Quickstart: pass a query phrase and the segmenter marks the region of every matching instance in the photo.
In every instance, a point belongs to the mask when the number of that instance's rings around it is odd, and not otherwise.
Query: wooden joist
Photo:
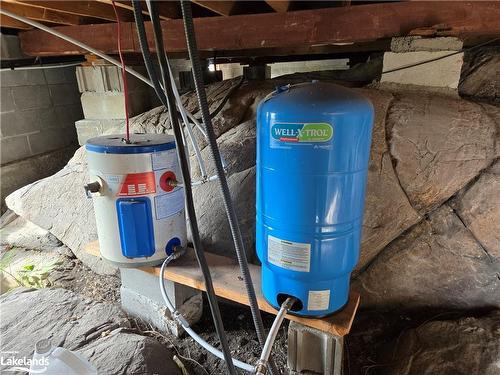
[[[454,2],[452,7],[448,2],[399,2],[397,3],[381,3],[344,7],[289,12],[246,15],[236,15],[228,17],[207,17],[195,19],[195,24],[199,49],[205,51],[224,51],[258,49],[262,48],[308,46],[370,41],[404,35],[419,27],[428,27],[438,24],[447,24],[449,29],[443,34],[464,37],[472,35],[500,35],[500,2]],[[101,25],[85,25],[56,28],[65,33],[106,53],[117,53],[116,24],[103,24]],[[33,30],[20,33],[23,51],[28,55],[37,56],[86,53],[82,49],[72,46],[45,32]],[[186,52],[186,46],[182,19],[162,21],[165,48],[170,52]],[[130,48],[125,51],[140,53],[134,23],[124,23],[123,28],[122,43]],[[150,40],[152,40],[151,27],[147,25]]]
[[[171,19],[180,18],[181,14],[180,7],[178,3],[174,1],[156,1],[158,9],[160,19],[166,20]],[[133,7],[131,1],[123,0],[115,0],[115,5],[122,10],[128,10],[132,16]],[[146,3],[143,0],[141,3],[142,13],[146,15],[150,15],[149,14]],[[111,0],[95,0],[105,4],[112,4]]]
[[[244,283],[237,262],[232,259],[210,253],[205,253],[212,277],[215,293],[220,297],[245,305],[249,304]],[[288,319],[319,330],[338,336],[344,336],[349,333],[359,304],[359,293],[351,291],[348,303],[343,309],[326,318],[305,318],[287,314]],[[186,255],[170,264],[166,269],[165,278],[171,281],[197,289],[205,291],[204,280],[192,249],[190,249]],[[266,302],[261,293],[260,272],[260,267],[250,264],[249,266],[256,293],[260,310],[276,315],[276,310]],[[99,245],[96,241],[85,245],[85,252],[100,257]],[[159,277],[160,267],[143,267],[139,269]]]
[[[85,18],[74,14],[59,12],[49,9],[18,3],[8,0],[3,0],[0,6],[4,9],[16,14],[33,20],[62,25],[77,25],[91,22],[85,22]]]
[[[30,5],[31,6],[49,10],[63,12],[84,17],[91,17],[111,21],[116,21],[116,17],[111,3],[104,3],[97,1],[84,1],[80,0],[76,1],[59,1],[51,0],[53,1],[37,0],[3,0],[2,2],[7,1]],[[122,21],[133,21],[134,18],[132,12],[126,9],[118,8],[118,13]]]
[[[0,26],[2,27],[18,29],[23,30],[28,30],[32,28],[31,26],[17,20],[4,15],[0,15]]]
[[[267,0],[266,2],[275,12],[282,13],[288,11],[288,10],[290,6],[290,1],[280,0]]]
[[[235,5],[235,1],[224,1],[202,0],[193,0],[193,2],[220,15],[225,16],[229,16],[233,10]]]

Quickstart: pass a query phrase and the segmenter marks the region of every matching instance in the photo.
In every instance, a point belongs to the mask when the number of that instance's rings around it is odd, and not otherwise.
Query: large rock
[[[454,206],[458,214],[464,223],[481,245],[496,261],[500,262],[500,233],[499,229],[500,211],[500,161],[497,161],[493,166],[483,173],[477,181],[468,189],[464,192],[460,194],[454,202]]]
[[[19,247],[27,249],[44,250],[52,250],[63,245],[55,236],[48,231],[40,227],[21,217],[18,217],[4,227],[0,229],[0,242],[2,246]]]
[[[497,100],[500,99],[500,47],[497,46],[493,47],[486,47],[465,53],[464,60],[464,65],[462,69],[461,80],[459,87],[459,94],[466,96],[471,96]]]
[[[85,150],[80,148],[66,166],[54,175],[26,186],[14,192],[6,198],[7,205],[20,216],[49,231],[73,251],[75,255],[94,271],[100,274],[116,274],[117,269],[99,258],[86,253],[83,246],[97,239],[95,219],[91,200],[86,198],[83,187],[89,180],[87,168]]]
[[[422,215],[454,194],[490,163],[493,123],[480,105],[457,99],[444,98],[429,94],[418,95],[400,92],[394,96],[381,90],[363,89],[362,93],[371,99],[375,107],[376,115],[369,169],[361,255],[357,270],[365,268],[385,246],[421,219]],[[52,233],[66,245],[86,264],[98,273],[114,273],[115,269],[96,258],[85,253],[82,246],[97,238],[91,200],[86,199],[82,187],[87,181],[85,153],[81,148],[64,169],[55,175],[17,191],[7,198],[7,203],[15,212]],[[307,74],[276,80],[246,83],[235,92],[213,120],[221,151],[228,164],[228,176],[232,189],[232,198],[236,205],[246,247],[251,256],[254,247],[255,163],[255,116],[258,103],[278,84],[307,80]],[[223,254],[234,254],[232,240],[225,215],[217,181],[194,187],[195,201],[202,240],[207,249]],[[160,107],[133,118],[131,125],[132,132],[172,133],[167,111]],[[213,84],[208,87],[209,103],[213,111],[218,105],[234,81]],[[421,173],[421,164],[425,162],[416,156],[411,142],[420,145],[430,145],[438,150],[434,159]],[[211,153],[199,131],[194,129],[209,175],[214,175]],[[193,94],[186,94],[183,99],[189,109],[199,116],[196,99]],[[200,179],[200,172],[191,148],[191,163],[194,180]],[[436,193],[428,203],[428,189]],[[452,125],[457,130],[446,135]],[[463,115],[458,113],[458,108],[465,108]],[[442,151],[455,146],[456,151]],[[449,115],[453,117],[452,121],[446,120]],[[466,156],[473,160],[463,160]]]
[[[32,357],[35,343],[42,339],[49,339],[53,345],[76,351],[88,359],[103,374],[137,374],[141,373],[176,374],[180,373],[171,359],[172,355],[166,348],[153,339],[134,334],[121,332],[129,327],[128,319],[116,305],[92,302],[64,289],[47,289],[35,290],[20,288],[0,297],[0,306],[2,313],[2,318],[0,323],[3,352],[11,351],[16,353],[16,358]],[[1,369],[6,370],[7,366],[3,365]]]
[[[395,344],[395,351],[387,361],[390,365],[384,368],[384,374],[393,375],[419,375],[426,374],[455,375],[459,374],[470,375],[497,375],[500,371],[500,313],[497,311],[487,316],[476,318],[470,317],[452,321],[436,321],[427,323],[403,333]]]
[[[231,233],[226,214],[219,186],[217,182],[212,182],[194,188],[194,197],[196,204],[198,222],[204,245],[213,252],[224,255],[233,256],[235,255]],[[255,232],[255,167],[253,167],[234,174],[228,177],[228,182],[240,226],[247,255],[250,259],[254,255]]]
[[[77,350],[77,352],[87,358],[97,369],[99,374],[141,374],[182,375],[181,371],[172,359],[172,353],[163,345],[151,338],[132,333],[118,332],[118,333],[103,337],[94,341],[82,348]]]
[[[420,220],[419,214],[413,209],[400,185],[397,177],[394,171],[386,139],[386,129],[385,122],[388,110],[393,100],[393,96],[389,93],[372,90],[363,90],[362,93],[370,99],[375,109],[375,118],[373,131],[366,193],[362,243],[360,258],[356,270],[357,271],[365,266],[391,241],[412,225]]]
[[[366,308],[411,310],[421,308],[444,309],[455,308],[459,309],[474,308],[500,307],[500,280],[497,276],[498,269],[469,231],[447,205],[443,205],[427,219],[418,224],[386,247],[367,269],[354,282],[354,288],[360,290],[362,306]]]
[[[395,167],[399,180],[411,203],[420,212],[425,213],[443,203],[464,186],[490,164],[495,156],[495,147],[496,125],[479,104],[462,100],[430,93],[421,92],[400,95],[390,108],[387,123],[391,146],[391,153],[395,161]]]

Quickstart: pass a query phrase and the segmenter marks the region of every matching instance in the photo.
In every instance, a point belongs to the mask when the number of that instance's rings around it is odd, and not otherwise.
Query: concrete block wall
[[[75,123],[79,144],[83,146],[89,138],[111,132],[124,132],[125,106],[124,102],[125,96],[120,68],[113,65],[100,64],[98,65],[79,66],[76,71],[78,86],[80,92],[84,118]],[[152,90],[149,86],[128,73],[127,78],[129,106],[129,115],[134,116],[153,108],[156,104],[153,99]],[[132,66],[135,70],[147,76],[144,67],[138,66]]]
[[[383,65],[383,71],[388,73],[382,74],[381,83],[390,83],[402,85],[411,85],[443,89],[449,90],[453,92],[457,90],[460,79],[464,56],[462,52],[451,55],[454,52],[460,51],[463,45],[462,41],[456,38],[449,37],[435,38],[423,38],[422,37],[407,37],[393,38],[391,42],[391,51],[384,54]],[[418,63],[429,60],[435,61],[420,65]]]
[[[83,115],[76,81],[74,66],[66,68],[27,70],[7,70],[0,73],[1,94],[0,99],[0,139],[1,161],[2,165],[66,147],[76,143],[76,134],[73,123]]]
[[[1,205],[1,213],[7,210],[3,199],[18,188],[50,175],[61,169],[71,157],[76,149],[76,132],[74,126],[74,121],[82,117],[82,112],[75,74],[75,66],[66,68],[27,70],[8,70],[0,72],[0,123]]]

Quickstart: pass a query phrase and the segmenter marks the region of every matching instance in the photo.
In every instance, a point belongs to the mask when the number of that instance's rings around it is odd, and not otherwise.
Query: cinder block
[[[51,151],[68,146],[72,144],[76,144],[76,132],[74,128],[53,128],[51,129],[44,129],[37,133],[31,134],[28,137],[30,147],[33,155],[40,154],[46,152]]]
[[[290,322],[288,330],[288,355],[287,362],[291,375],[297,375],[306,373],[328,375],[341,375],[342,371],[343,345],[343,337],[335,336],[325,332],[293,322]]]
[[[423,38],[419,36],[408,36],[404,37],[396,37],[391,39],[391,51],[399,53],[422,51],[460,51],[463,47],[463,42],[461,39],[453,37],[443,37]]]
[[[0,37],[0,56],[1,60],[21,59],[26,57],[22,52],[19,39],[17,35],[13,35],[1,34]]]
[[[81,100],[84,116],[87,119],[125,119],[125,113],[124,94],[119,92],[93,93],[95,92],[84,92],[81,96]],[[147,91],[141,91],[137,92],[129,92],[130,104],[129,112],[130,117],[150,109],[150,101]]]
[[[11,87],[12,95],[16,109],[19,110],[29,109],[44,108],[49,108],[52,104],[48,88],[49,87],[39,85],[37,86],[27,86]]]
[[[40,129],[40,114],[39,110],[24,110],[26,111],[21,111],[1,112],[0,116],[1,132],[2,136],[5,137],[25,134],[35,132]]]
[[[180,325],[171,319],[170,314],[165,305],[159,289],[159,282],[157,277],[146,272],[136,269],[129,269],[121,268],[120,271],[122,283],[121,290],[121,298],[122,308],[130,315],[143,320],[151,324],[158,329],[179,336],[181,333]],[[182,314],[190,324],[194,324],[201,318],[203,305],[201,292],[197,290],[178,284],[166,280],[167,294],[174,305]]]
[[[100,93],[109,92],[123,92],[123,82],[120,68],[113,65],[96,65],[94,66],[78,66],[76,69],[76,75],[78,83],[78,88],[81,93],[88,92],[96,92]],[[148,85],[131,75],[127,73],[127,79],[128,89],[131,91],[145,89]],[[131,68],[144,75],[146,74],[145,68],[142,66],[132,66]]]
[[[27,136],[14,136],[16,137],[2,138],[0,141],[1,161],[1,165],[31,156],[31,153],[29,145]]]
[[[5,87],[1,87],[0,104],[0,111],[2,112],[6,112],[15,110],[15,106],[11,90],[11,88]]]
[[[50,94],[53,102],[54,106],[65,105],[77,104],[80,100],[80,96],[76,84],[72,83],[62,83],[64,84],[49,85]]]
[[[120,119],[109,120],[101,119],[97,119],[93,120],[89,119],[83,119],[75,122],[78,139],[79,144],[83,146],[87,141],[88,139],[99,136],[105,134],[117,133],[124,132],[124,120]]]
[[[401,84],[408,84],[424,86],[439,87],[456,89],[459,83],[461,70],[463,63],[463,53],[461,53],[425,64],[388,73],[382,75],[381,82],[389,82]],[[387,52],[384,54],[383,71],[387,71],[443,56],[451,53],[447,51],[435,52],[421,52],[413,52],[399,53]]]
[[[27,86],[42,85],[46,84],[45,78],[42,70],[36,69],[38,70],[5,70],[0,72],[0,78],[2,87]]]
[[[47,84],[58,84],[69,83],[76,84],[77,80],[76,79],[76,66],[72,66],[70,67],[60,68],[44,69],[42,70],[46,80]]]

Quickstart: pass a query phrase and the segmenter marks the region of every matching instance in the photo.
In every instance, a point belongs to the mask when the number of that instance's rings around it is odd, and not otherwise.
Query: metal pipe
[[[256,375],[266,375],[268,368],[268,363],[272,348],[277,336],[280,327],[286,315],[293,305],[295,303],[296,299],[292,297],[288,297],[282,304],[280,309],[276,317],[270,330],[264,345],[260,358],[256,367]]]

